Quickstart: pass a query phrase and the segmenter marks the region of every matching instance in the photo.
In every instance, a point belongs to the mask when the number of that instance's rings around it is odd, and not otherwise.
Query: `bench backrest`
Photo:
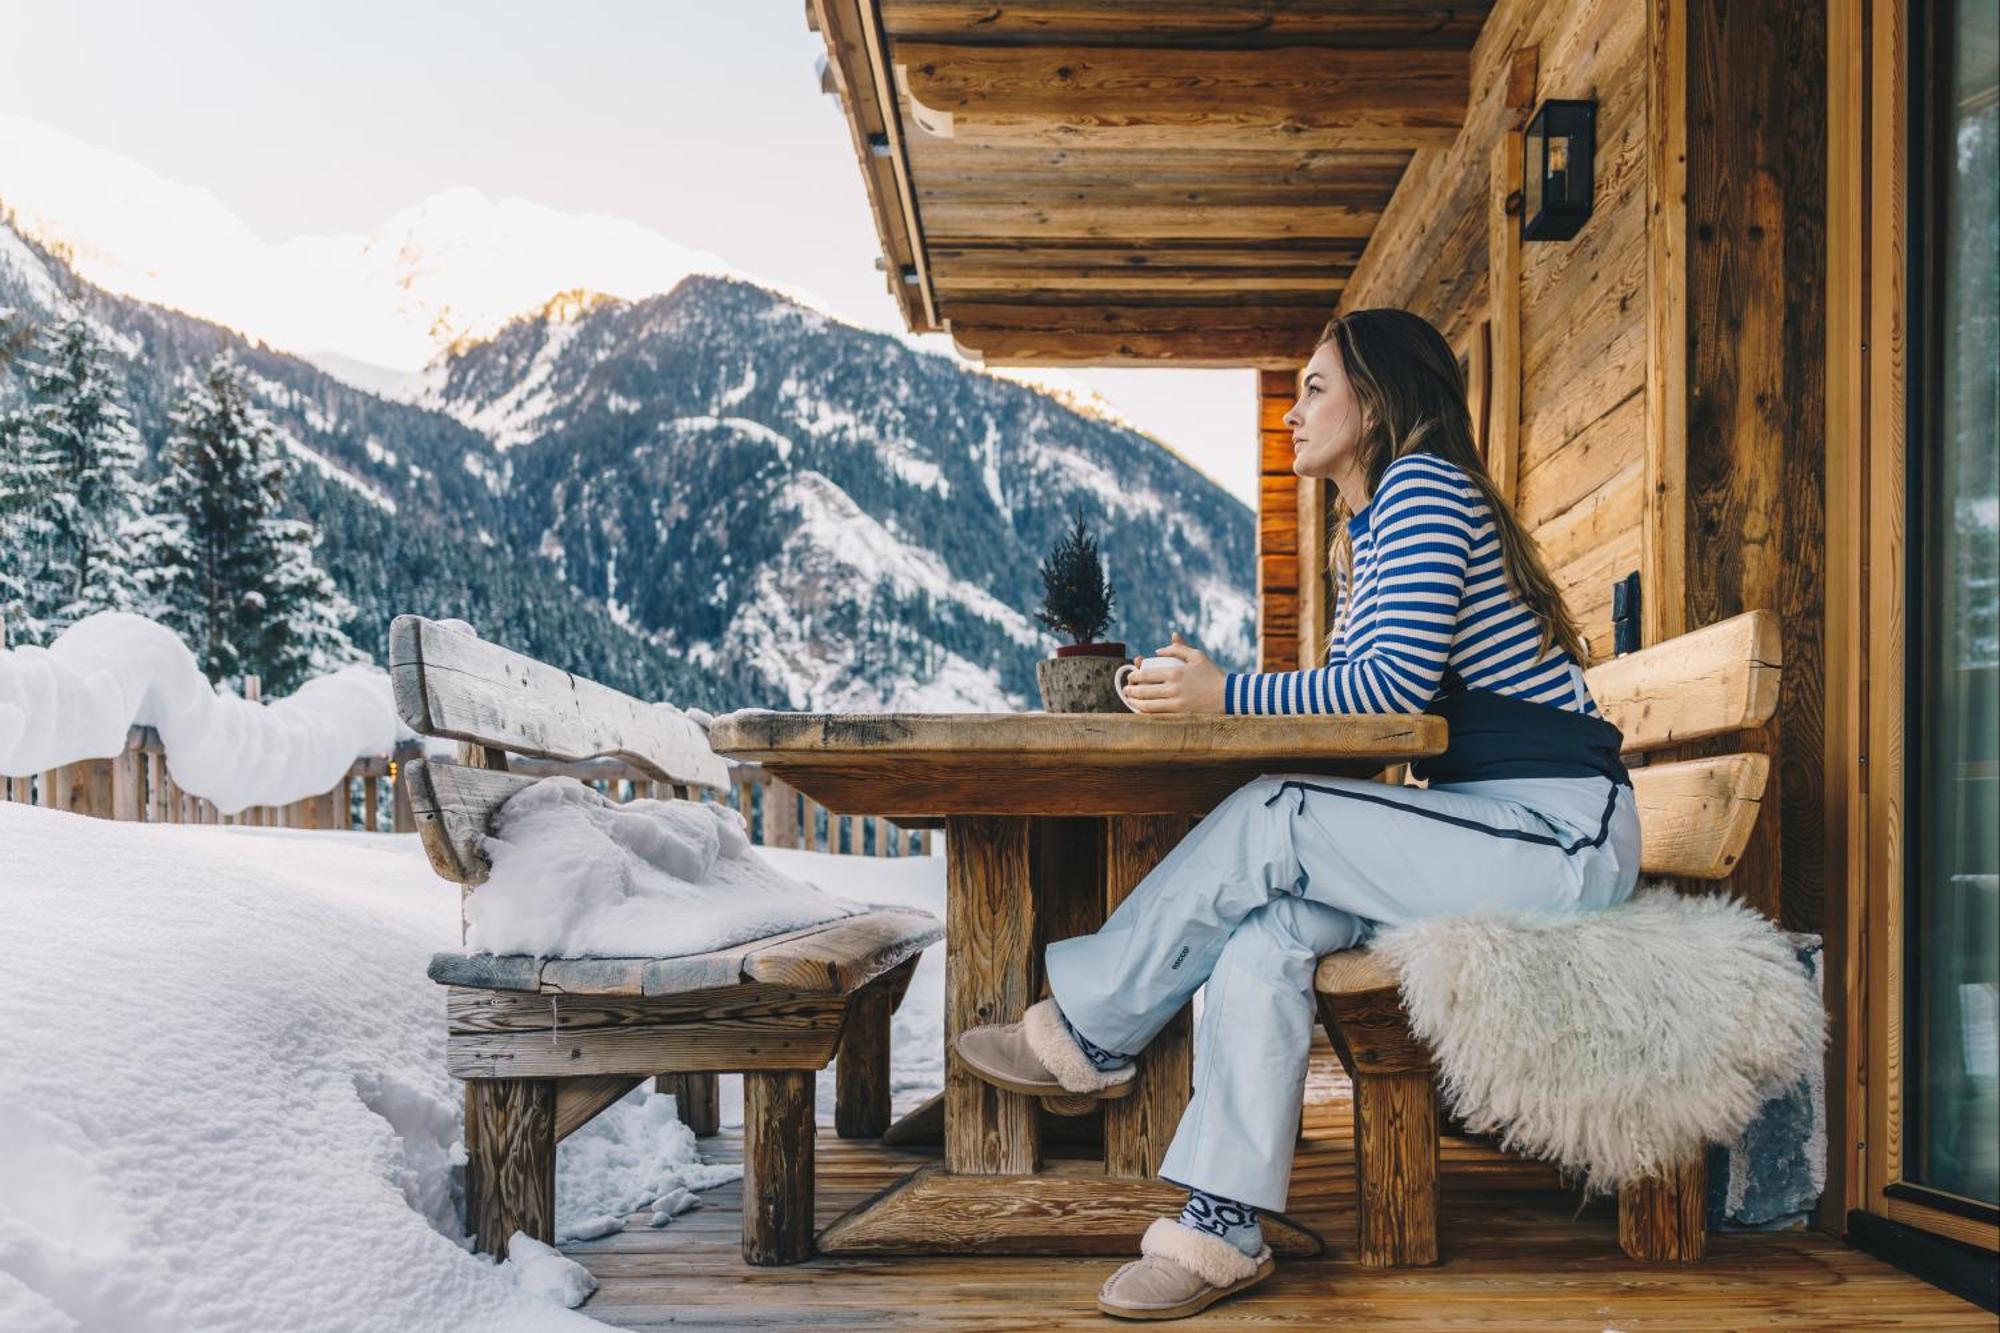
[[[1584,676],[1603,713],[1623,732],[1625,754],[1633,756],[1758,727],[1770,719],[1777,705],[1782,662],[1778,621],[1770,611],[1757,609],[1593,667]],[[1742,854],[1756,822],[1769,775],[1770,761],[1766,754],[1743,752],[1672,763],[1650,764],[1631,768],[1643,833],[1642,872],[1715,881],[1728,875]]]
[[[702,729],[684,714],[649,703],[424,617],[397,616],[390,631],[389,668],[398,709],[407,726],[421,735],[452,739],[490,757],[475,766],[418,761],[408,767],[412,812],[433,865],[445,877],[466,885],[482,882],[490,870],[480,846],[493,814],[508,797],[537,779],[505,772],[502,752],[570,762],[612,755],[676,789],[728,787],[728,765],[710,749]]]

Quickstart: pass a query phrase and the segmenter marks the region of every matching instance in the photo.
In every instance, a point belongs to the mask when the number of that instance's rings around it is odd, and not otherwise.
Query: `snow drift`
[[[67,629],[47,649],[29,646],[0,652],[0,775],[23,776],[88,759],[110,758],[122,751],[131,726],[152,726],[160,733],[169,773],[182,790],[211,801],[226,815],[254,805],[278,805],[325,793],[341,780],[357,756],[387,754],[401,732],[387,675],[374,667],[350,667],[312,680],[290,696],[262,705],[215,691],[190,652],[172,631],[142,616],[107,611],[88,617]]]

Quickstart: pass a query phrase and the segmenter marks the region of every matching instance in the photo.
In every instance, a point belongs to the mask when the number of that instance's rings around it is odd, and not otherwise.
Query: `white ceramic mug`
[[[1120,666],[1114,676],[1114,687],[1121,700],[1135,713],[1142,712],[1125,694],[1125,685],[1131,673],[1141,669],[1149,671],[1168,671],[1176,674],[1187,665],[1181,658],[1164,656],[1146,657],[1136,668],[1131,662]]]

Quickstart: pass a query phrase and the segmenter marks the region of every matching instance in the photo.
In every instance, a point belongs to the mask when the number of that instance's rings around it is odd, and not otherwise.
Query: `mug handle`
[[[1131,712],[1136,713],[1140,711],[1131,705],[1124,692],[1125,683],[1128,675],[1138,669],[1133,663],[1125,663],[1118,668],[1114,675],[1114,691]]]

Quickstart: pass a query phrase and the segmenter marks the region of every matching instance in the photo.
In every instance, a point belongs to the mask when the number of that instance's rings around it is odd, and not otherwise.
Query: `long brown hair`
[[[1401,309],[1377,308],[1336,316],[1324,328],[1315,349],[1332,341],[1363,416],[1364,430],[1358,453],[1372,498],[1390,462],[1407,454],[1424,452],[1460,467],[1486,500],[1494,518],[1506,581],[1542,627],[1537,660],[1559,643],[1580,668],[1590,665],[1583,640],[1530,535],[1496,489],[1475,446],[1463,374],[1446,340],[1425,318]],[[1335,532],[1329,551],[1329,569],[1339,590],[1340,621],[1344,622],[1351,604],[1352,552],[1347,506],[1335,490]]]

